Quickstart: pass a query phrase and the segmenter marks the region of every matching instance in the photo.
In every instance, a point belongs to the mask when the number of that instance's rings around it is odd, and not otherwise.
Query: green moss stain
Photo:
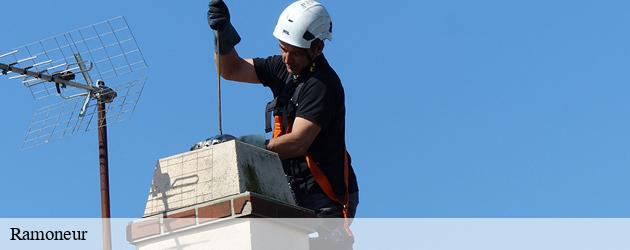
[[[246,190],[248,191],[257,193],[262,194],[262,190],[260,184],[260,182],[255,170],[251,165],[247,164],[245,168],[245,172],[244,172],[246,180]]]

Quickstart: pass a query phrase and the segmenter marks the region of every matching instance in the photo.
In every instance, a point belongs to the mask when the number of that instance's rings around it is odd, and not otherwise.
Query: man
[[[312,0],[301,0],[292,4],[284,10],[279,19],[273,34],[279,41],[281,54],[264,58],[242,59],[233,47],[242,40],[230,22],[229,10],[223,0],[211,0],[208,13],[209,26],[217,32],[218,52],[221,66],[221,74],[225,79],[242,82],[261,83],[273,92],[274,100],[268,104],[267,125],[267,133],[271,130],[271,110],[274,115],[274,125],[273,136],[264,147],[269,150],[278,153],[283,163],[283,167],[288,177],[298,205],[314,210],[319,216],[353,218],[358,204],[358,186],[349,155],[345,147],[345,114],[344,91],[338,76],[328,63],[323,54],[324,40],[332,38],[332,23],[329,14],[321,4]]]

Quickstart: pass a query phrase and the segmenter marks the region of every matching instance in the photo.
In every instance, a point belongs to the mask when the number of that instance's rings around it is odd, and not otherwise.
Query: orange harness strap
[[[342,202],[335,194],[329,180],[322,170],[321,170],[308,152],[306,156],[306,162],[310,171],[314,177],[316,181],[328,198],[342,206],[343,210],[344,224],[344,228],[349,237],[354,237],[352,231],[350,230],[349,215],[349,156],[344,145],[344,174],[345,196]],[[273,138],[276,138],[281,135],[290,133],[292,128],[292,123],[288,124],[286,131],[282,131],[282,117],[277,114],[274,118],[274,123]]]
[[[276,138],[282,134],[283,134],[282,127],[282,117],[278,115],[277,115],[275,116],[274,117],[274,129],[272,134],[272,138]]]
[[[309,154],[306,155],[306,161],[308,166],[316,181],[322,189],[327,196],[332,200],[342,205],[343,210],[344,222],[344,228],[349,237],[353,237],[353,234],[349,226],[349,163],[348,154],[346,150],[344,149],[345,154],[344,159],[344,176],[345,192],[345,196],[343,201],[337,198],[330,183],[328,179]]]

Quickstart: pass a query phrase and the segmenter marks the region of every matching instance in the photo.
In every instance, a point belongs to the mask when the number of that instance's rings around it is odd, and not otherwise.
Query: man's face
[[[291,74],[297,75],[303,72],[308,66],[310,62],[309,55],[309,50],[291,45],[280,41],[280,47],[282,55],[283,61],[286,67],[288,72]]]

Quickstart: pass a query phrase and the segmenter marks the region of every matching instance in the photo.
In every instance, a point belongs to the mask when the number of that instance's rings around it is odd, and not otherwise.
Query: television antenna
[[[21,148],[30,148],[80,132],[98,129],[101,196],[101,213],[103,220],[103,249],[111,250],[110,208],[107,139],[107,122],[120,122],[134,111],[143,89],[146,79],[143,74],[147,64],[124,17],[120,16],[28,44],[4,53],[0,52],[0,68],[2,75],[8,75],[10,79],[16,79],[29,89],[34,99],[43,105],[34,113]],[[62,99],[51,98],[56,95]]]

